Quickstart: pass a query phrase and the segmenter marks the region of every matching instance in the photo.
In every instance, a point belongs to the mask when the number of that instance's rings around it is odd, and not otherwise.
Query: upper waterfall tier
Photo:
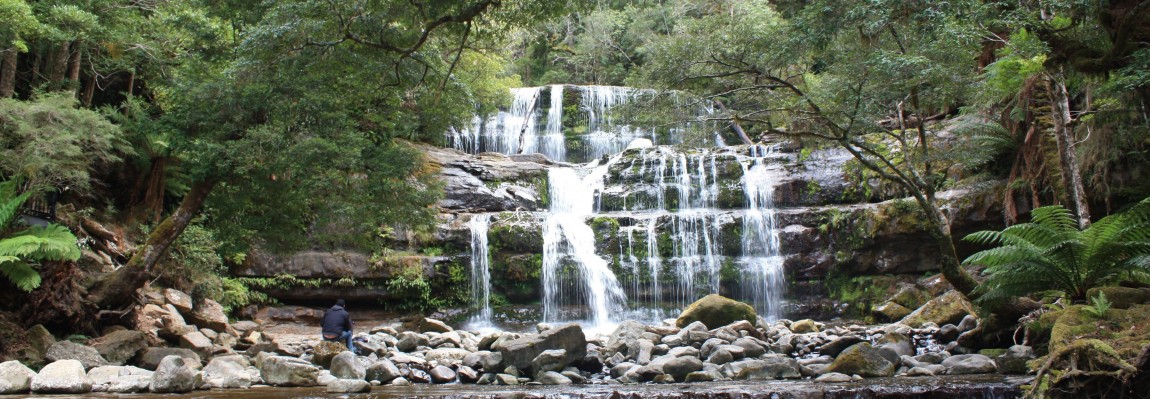
[[[686,105],[676,106],[684,112],[676,112],[681,122],[657,126],[637,122],[638,111],[656,98],[656,92],[628,87],[610,86],[551,85],[538,87],[515,88],[511,90],[512,100],[510,107],[486,118],[475,117],[470,126],[456,128],[447,133],[448,146],[470,153],[493,152],[508,154],[542,154],[553,161],[581,163],[621,152],[632,141],[639,138],[649,139],[657,145],[682,143],[684,130],[704,126],[699,120],[713,110],[706,107]],[[674,95],[671,102],[679,101]]]

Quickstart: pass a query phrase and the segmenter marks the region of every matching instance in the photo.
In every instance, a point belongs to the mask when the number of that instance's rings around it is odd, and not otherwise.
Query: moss
[[[684,310],[682,314],[676,321],[676,326],[683,327],[695,321],[701,321],[709,328],[718,328],[740,320],[745,320],[753,324],[757,321],[757,316],[754,310],[750,305],[715,294],[710,294],[693,303]]]
[[[1007,349],[999,348],[989,348],[987,349],[983,349],[978,352],[978,354],[993,358],[1001,356],[1007,353]]]

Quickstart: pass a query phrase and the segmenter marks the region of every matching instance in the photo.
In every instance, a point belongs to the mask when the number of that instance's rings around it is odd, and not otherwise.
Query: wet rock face
[[[438,205],[445,210],[472,212],[491,212],[525,210],[532,211],[545,207],[543,196],[546,191],[547,159],[538,157],[509,157],[501,154],[485,153],[473,156],[456,150],[425,146],[421,146],[431,164],[440,168],[440,175],[445,184],[445,196]]]

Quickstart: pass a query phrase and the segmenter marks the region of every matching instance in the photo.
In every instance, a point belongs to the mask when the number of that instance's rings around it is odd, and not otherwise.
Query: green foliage
[[[1097,318],[1101,319],[1105,318],[1107,312],[1111,306],[1111,302],[1106,298],[1105,293],[1100,291],[1097,296],[1091,298],[1091,306],[1083,307],[1083,310]]]
[[[133,149],[124,139],[120,129],[97,112],[77,108],[77,103],[71,94],[44,94],[31,102],[0,98],[0,175],[23,179],[25,190],[38,192],[55,190],[67,187],[83,196],[90,196],[92,184],[102,171],[119,162],[124,155],[133,154]]]
[[[0,27],[0,50],[12,49],[21,52],[28,52],[27,40],[38,32],[41,28],[40,23],[36,18],[29,4],[23,0],[0,0],[0,21],[5,21]]]
[[[1057,289],[1072,300],[1085,300],[1087,289],[1129,280],[1144,281],[1150,276],[1150,197],[1126,211],[1105,217],[1080,231],[1073,215],[1062,206],[1051,206],[1035,209],[1032,213],[1032,222],[1015,225],[1000,231],[981,231],[968,236],[963,240],[986,245],[1000,245],[995,248],[981,251],[967,258],[965,263],[986,266],[987,281],[978,288],[984,295],[983,300],[993,300]]]
[[[29,198],[30,193],[16,194],[16,181],[10,180],[0,183],[0,273],[22,290],[30,292],[40,286],[41,278],[36,268],[40,261],[74,261],[80,258],[81,253],[76,243],[77,239],[68,228],[58,225],[36,226],[16,231],[12,225],[18,215],[20,206]]]

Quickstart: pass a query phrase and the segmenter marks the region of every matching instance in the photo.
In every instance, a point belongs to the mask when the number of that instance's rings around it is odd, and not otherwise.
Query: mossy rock
[[[1097,287],[1087,290],[1087,298],[1097,298],[1102,292],[1110,303],[1111,308],[1120,309],[1129,309],[1132,305],[1150,303],[1150,289],[1144,288],[1110,287]]]
[[[912,311],[906,307],[892,301],[889,301],[873,308],[872,313],[878,319],[884,321],[896,321],[901,319],[910,314]]]
[[[967,315],[976,315],[973,306],[961,293],[952,290],[943,295],[933,299],[902,319],[899,323],[915,328],[920,327],[925,323],[930,322],[940,326],[947,324],[957,324]]]
[[[917,309],[931,299],[931,295],[925,290],[915,286],[907,284],[900,287],[896,293],[889,298],[890,301],[909,309]]]
[[[804,319],[792,323],[790,326],[791,331],[796,334],[816,333],[820,331],[819,323],[815,322],[814,320],[808,319]]]
[[[839,354],[831,365],[827,368],[826,372],[836,372],[851,375],[859,375],[863,377],[888,377],[893,375],[897,369],[896,365],[885,358],[869,342],[862,342],[849,347]]]
[[[747,304],[730,299],[717,294],[710,294],[693,303],[684,310],[676,321],[676,325],[681,328],[695,321],[700,321],[709,328],[718,328],[740,320],[745,320],[753,325],[757,319],[757,315],[753,307]]]
[[[319,342],[313,349],[312,363],[325,369],[331,368],[330,367],[332,360],[335,356],[347,350],[347,348],[345,344],[341,342],[323,340]]]

